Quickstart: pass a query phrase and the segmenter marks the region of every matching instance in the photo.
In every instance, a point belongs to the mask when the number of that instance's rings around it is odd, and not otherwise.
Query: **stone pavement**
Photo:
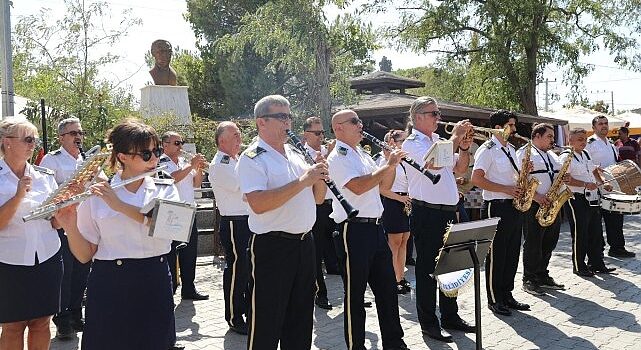
[[[483,344],[485,349],[641,349],[641,343],[641,273],[641,216],[626,217],[625,229],[628,248],[638,253],[635,259],[622,260],[606,257],[606,264],[617,268],[617,275],[600,275],[596,278],[584,279],[572,274],[571,257],[571,241],[567,224],[563,226],[560,240],[551,262],[551,275],[558,281],[566,285],[567,291],[552,292],[544,297],[535,297],[521,291],[522,267],[518,271],[515,296],[518,300],[533,305],[530,312],[516,312],[512,317],[494,316],[487,308],[484,276],[481,277],[482,297]],[[210,300],[198,302],[176,300],[176,320],[178,340],[190,350],[203,349],[217,349],[240,350],[246,348],[246,338],[229,331],[224,318],[224,308],[222,288],[222,264],[212,264],[213,257],[198,258],[197,285],[199,291],[210,294]],[[313,332],[313,349],[346,349],[343,338],[343,307],[342,284],[338,276],[327,276],[327,283],[330,301],[336,306],[330,312],[320,309],[315,309],[315,326]],[[400,314],[406,342],[411,349],[474,349],[474,334],[464,334],[454,331],[454,343],[441,343],[422,335],[417,319],[413,293],[399,296]],[[367,349],[382,349],[375,308],[369,308],[367,312]],[[459,297],[460,314],[465,320],[474,321],[474,295],[471,287]],[[63,342],[53,339],[51,350],[70,350],[79,348],[79,339]],[[408,279],[414,284],[413,266],[408,268]],[[365,298],[374,301],[370,292]]]

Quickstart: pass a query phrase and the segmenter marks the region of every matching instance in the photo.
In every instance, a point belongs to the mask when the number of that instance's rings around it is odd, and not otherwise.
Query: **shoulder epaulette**
[[[564,150],[560,153],[563,154],[570,154],[571,152],[571,150],[567,149],[565,150]]]
[[[34,169],[35,170],[48,175],[54,175],[55,173],[54,171],[47,168],[35,165],[32,165],[32,166]]]
[[[588,143],[592,143],[597,140],[595,139],[597,138],[591,137],[589,137],[587,141]]]
[[[337,149],[337,151],[339,154],[344,156],[348,154],[347,153],[348,149],[346,147],[340,146]]]
[[[174,180],[170,178],[171,179],[161,178],[153,178],[154,183],[157,185],[172,185],[174,184]]]
[[[610,138],[607,139],[610,144],[614,144],[615,143],[611,140],[613,139],[608,139]]]
[[[173,178],[170,173],[164,170],[159,170],[157,173],[157,178],[162,179],[172,179],[173,181]]]
[[[61,150],[59,149],[54,151],[49,152],[49,154],[53,155],[57,155],[61,154]]]
[[[159,159],[159,163],[169,162],[171,159],[168,157],[163,157]]]
[[[250,149],[245,152],[246,155],[251,159],[252,159],[265,152],[266,152],[266,150],[258,146],[254,149]]]
[[[413,133],[409,135],[406,139],[407,140],[415,140],[416,138],[416,134]]]
[[[229,164],[230,162],[230,157],[229,155],[225,155],[221,158],[220,163],[223,164]]]
[[[490,149],[495,146],[495,142],[492,140],[487,140],[483,145],[489,149]]]

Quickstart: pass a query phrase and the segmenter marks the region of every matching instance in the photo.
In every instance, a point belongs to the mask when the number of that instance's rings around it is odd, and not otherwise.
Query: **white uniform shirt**
[[[370,156],[358,147],[355,149],[341,141],[337,140],[336,145],[328,157],[328,162],[330,175],[345,198],[355,209],[359,210],[358,217],[369,218],[377,218],[381,216],[383,212],[383,207],[380,197],[379,186],[375,186],[368,191],[358,196],[344,186],[351,180],[355,178],[373,173],[378,167]],[[337,224],[347,219],[347,214],[338,201],[333,201],[332,205],[333,210],[330,216]]]
[[[222,216],[231,216],[248,215],[248,205],[243,199],[243,195],[240,190],[239,182],[235,171],[238,161],[227,154],[219,150],[215,155],[210,164],[209,173],[208,177],[212,187],[217,206]]]
[[[453,167],[444,167],[438,170],[430,170],[432,173],[441,175],[441,179],[435,186],[427,177],[411,166],[404,164],[406,168],[409,188],[409,196],[414,199],[434,204],[451,205],[456,205],[459,200],[458,190],[453,172]],[[407,152],[409,157],[413,159],[420,165],[424,165],[423,158],[431,146],[440,139],[437,133],[433,133],[430,137],[417,130],[415,128],[403,143],[402,149]],[[458,154],[455,154],[454,163],[458,162]]]
[[[499,140],[493,134],[492,138],[479,147],[475,154],[475,158],[473,171],[478,169],[484,171],[486,179],[497,184],[511,186],[515,186],[518,175],[519,167],[521,163],[516,162],[517,158],[514,146],[508,143],[506,146],[502,146]],[[483,190],[482,194],[484,200],[505,199],[512,199],[512,196],[502,192],[496,192]],[[508,154],[512,157],[511,161]]]
[[[617,162],[619,156],[617,148],[614,145],[609,139],[604,140],[595,135],[591,135],[587,140],[588,142],[585,149],[588,151],[595,165],[600,166],[602,169]]]
[[[410,166],[402,162],[397,165],[395,174],[395,178],[391,188],[391,192],[402,193],[408,193],[408,183],[406,169]],[[375,162],[378,167],[382,167],[383,165],[387,164],[387,159],[385,159],[384,155],[380,154],[375,161]]]
[[[73,175],[77,168],[82,164],[83,160],[81,154],[76,159],[62,147],[57,150],[49,153],[44,156],[41,161],[40,166],[50,169],[54,171],[57,184],[61,184]]]
[[[257,191],[277,189],[299,178],[310,166],[299,151],[289,145],[285,145],[285,156],[278,152],[258,137],[258,141],[243,152],[237,165],[237,174],[240,184],[241,193],[245,194]],[[279,207],[261,214],[256,214],[249,206],[249,216],[248,223],[251,232],[258,234],[266,233],[272,231],[282,231],[294,234],[306,233],[311,230],[316,220],[316,205],[311,185],[304,189]]]
[[[124,214],[113,210],[99,197],[93,196],[80,204],[78,208],[78,228],[83,237],[92,243],[97,245],[97,250],[93,259],[104,260],[112,260],[126,258],[145,258],[158,256],[168,253],[171,247],[172,240],[149,237],[149,227],[128,217]],[[160,198],[177,201],[181,200],[175,185],[158,184],[150,177],[145,177],[142,184],[134,194],[124,187],[114,189],[115,193],[120,200],[128,204],[141,208],[155,198]],[[120,171],[112,179],[111,183],[115,185],[121,182]]]
[[[304,146],[308,153],[314,160],[316,159],[317,151],[315,150],[310,146],[306,143]],[[327,148],[323,145],[321,145],[321,150],[320,152],[323,157],[327,157],[328,155]],[[328,189],[325,196],[325,200],[329,199],[333,199],[334,197],[333,193],[329,190]]]
[[[546,152],[540,150],[532,145],[531,155],[530,159],[533,164],[532,172],[541,172],[532,174],[531,175],[539,180],[540,184],[538,187],[536,192],[540,194],[546,194],[550,188],[552,183],[551,176],[555,178],[561,167],[558,158],[551,150]],[[517,164],[521,164],[525,154],[525,147],[521,147],[517,152],[518,159]]]
[[[584,149],[582,153],[572,152],[566,149],[559,157],[559,162],[562,164],[569,157],[573,157],[569,167],[568,172],[573,178],[579,181],[583,181],[589,183],[596,183],[596,180],[594,176],[593,171],[596,167],[589,154]],[[584,193],[585,187],[581,186],[568,186],[571,191],[577,193]],[[598,190],[594,190],[595,193]]]
[[[194,187],[193,183],[196,170],[192,169],[182,180],[174,183],[178,191],[181,201],[191,204],[195,204]],[[191,164],[182,157],[178,157],[178,165],[165,154],[163,154],[159,160],[159,164],[166,164],[168,167],[164,170],[170,174],[176,171],[182,170]]]
[[[27,215],[41,204],[58,187],[54,178],[53,173],[49,174],[34,169],[31,165],[26,164],[25,174],[32,177],[32,185],[31,189],[22,200],[15,214],[4,228],[0,229],[0,262],[13,265],[35,266],[35,257],[37,253],[39,262],[44,262],[57,253],[61,246],[57,231],[53,229],[49,220],[40,219],[23,222],[22,217]],[[19,180],[3,159],[0,159],[0,207],[15,196]]]

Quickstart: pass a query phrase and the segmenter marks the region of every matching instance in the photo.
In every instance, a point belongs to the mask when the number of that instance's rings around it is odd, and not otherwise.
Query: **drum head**
[[[625,160],[623,161],[609,166],[604,169],[604,179],[610,183],[615,191],[622,192],[629,195],[637,195],[637,187],[641,186],[641,170],[637,165],[637,164],[630,160]]]

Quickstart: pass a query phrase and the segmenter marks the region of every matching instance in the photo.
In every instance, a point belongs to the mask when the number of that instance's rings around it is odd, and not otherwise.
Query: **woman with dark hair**
[[[171,240],[149,237],[148,217],[140,213],[140,208],[155,198],[179,200],[178,193],[171,180],[159,180],[148,176],[113,190],[107,182],[94,184],[90,189],[94,195],[78,206],[77,211],[72,207],[63,208],[56,216],[67,233],[71,250],[79,261],[84,262],[94,259],[87,286],[86,322],[82,342],[82,350],[107,349],[139,349],[160,350],[172,348],[175,341],[175,330],[171,278],[166,257],[171,247]],[[162,153],[160,139],[153,128],[134,120],[126,120],[113,128],[108,137],[108,142],[112,144],[111,167],[119,169],[111,180],[111,184],[116,184],[154,170]]]
[[[0,338],[0,349],[5,350],[24,349],[24,330],[29,329],[27,340],[28,349],[48,349],[50,344],[50,324],[51,316],[60,310],[60,289],[63,269],[59,238],[52,221],[42,219],[25,222],[21,218],[41,204],[57,187],[52,170],[31,165],[29,161],[38,142],[36,127],[24,118],[9,117],[0,122],[0,321],[2,332]]]

